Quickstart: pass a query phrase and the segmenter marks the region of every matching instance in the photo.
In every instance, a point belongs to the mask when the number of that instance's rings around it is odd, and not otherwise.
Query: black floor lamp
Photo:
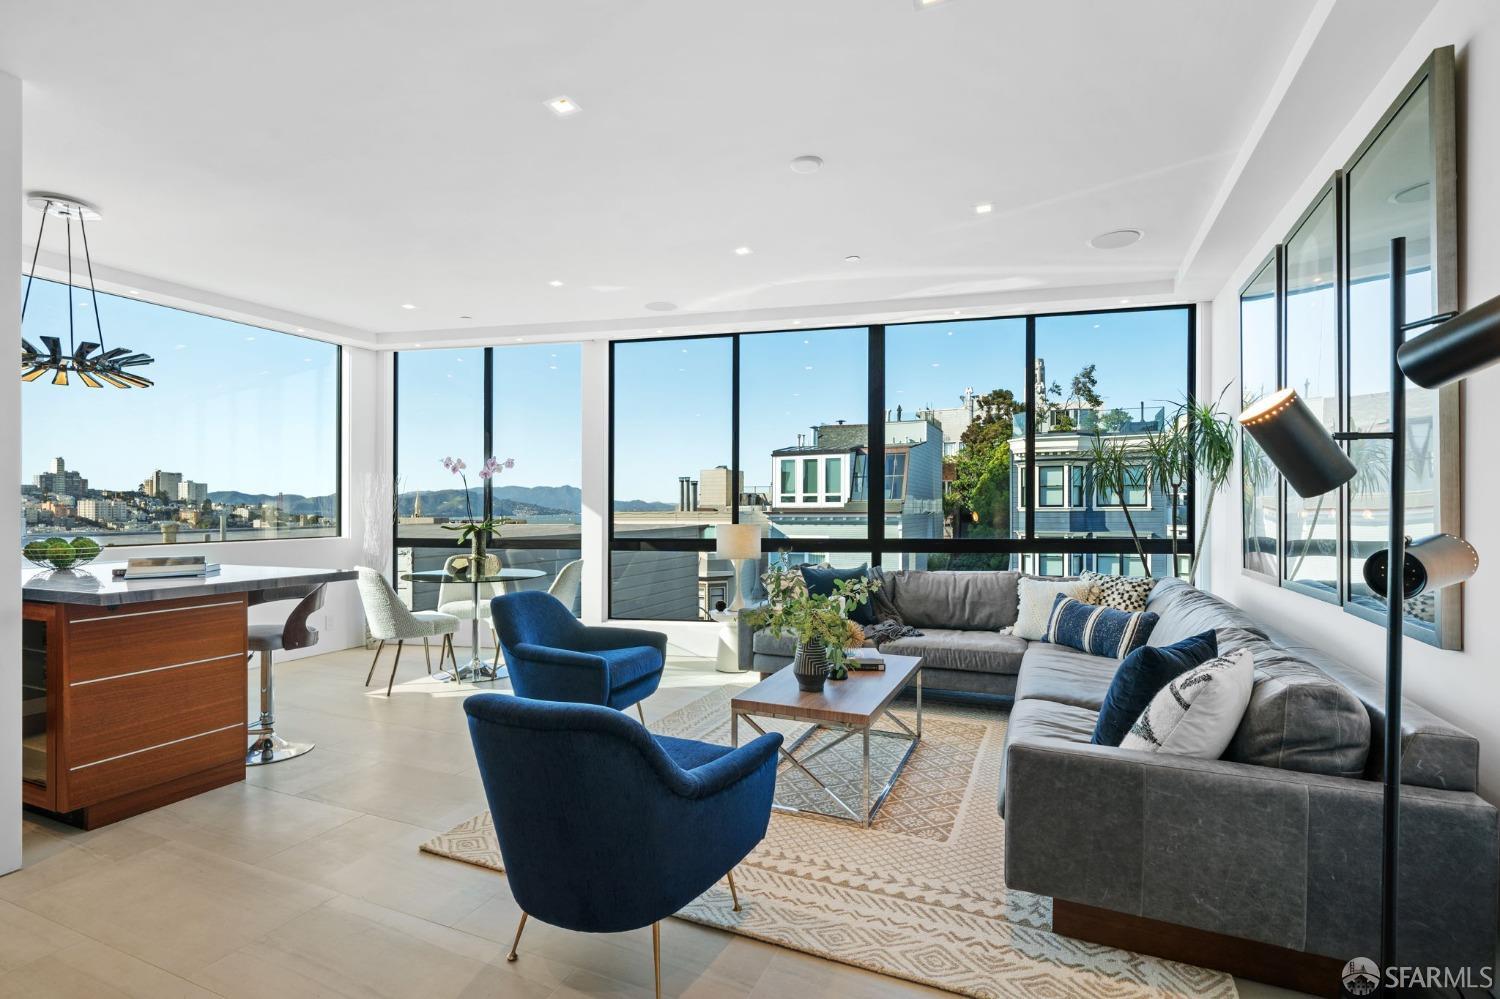
[[[1405,238],[1397,237],[1390,245],[1391,373],[1390,431],[1331,434],[1293,389],[1283,389],[1256,401],[1239,416],[1240,422],[1297,493],[1307,499],[1336,489],[1351,480],[1357,471],[1338,441],[1383,440],[1390,442],[1390,531],[1388,549],[1366,560],[1363,576],[1371,590],[1386,597],[1387,607],[1380,960],[1382,972],[1396,964],[1397,879],[1401,769],[1401,705],[1404,602],[1423,591],[1461,582],[1474,574],[1478,563],[1474,548],[1460,538],[1442,534],[1413,541],[1404,536],[1406,378],[1425,388],[1438,388],[1500,361],[1500,296],[1460,314],[1445,314],[1405,323]],[[1441,324],[1416,340],[1405,342],[1407,331]],[[1401,580],[1401,586],[1388,585],[1390,578]]]

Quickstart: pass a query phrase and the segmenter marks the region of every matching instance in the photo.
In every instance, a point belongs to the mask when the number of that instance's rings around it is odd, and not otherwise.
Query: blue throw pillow
[[[1068,646],[1093,655],[1121,659],[1145,644],[1158,619],[1157,613],[1146,611],[1131,612],[1088,604],[1059,593],[1054,602],[1044,640]]]
[[[1103,702],[1091,740],[1093,744],[1117,746],[1159,692],[1180,675],[1219,656],[1216,631],[1209,630],[1172,645],[1158,647],[1144,646],[1127,656],[1117,669]]]
[[[865,579],[869,576],[864,566],[852,569],[824,568],[809,564],[803,564],[798,566],[810,594],[820,596],[831,596],[834,592],[835,581]],[[848,614],[849,619],[860,625],[874,625],[878,623],[871,600],[856,607],[850,608]]]

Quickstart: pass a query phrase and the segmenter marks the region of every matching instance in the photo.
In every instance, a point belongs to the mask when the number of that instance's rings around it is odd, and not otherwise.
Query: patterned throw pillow
[[[1253,657],[1249,649],[1239,649],[1195,668],[1174,679],[1155,696],[1120,744],[1123,749],[1169,753],[1203,759],[1218,759],[1228,747],[1248,706],[1254,683]]]
[[[1132,577],[1102,574],[1091,571],[1084,571],[1079,578],[1092,582],[1096,592],[1096,602],[1100,605],[1126,611],[1144,611],[1156,580],[1148,577]]]
[[[1044,640],[1076,649],[1093,655],[1121,659],[1145,644],[1158,620],[1158,615],[1152,612],[1128,612],[1082,602],[1063,594],[1056,597]]]

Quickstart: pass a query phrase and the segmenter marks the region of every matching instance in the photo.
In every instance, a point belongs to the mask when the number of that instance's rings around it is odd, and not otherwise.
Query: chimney
[[[679,491],[678,512],[689,512],[690,508],[688,504],[689,498],[689,494],[688,485],[691,480],[689,476],[679,476]]]
[[[699,508],[699,482],[696,480],[690,480],[688,484],[689,488],[689,505],[688,510],[695,513]]]

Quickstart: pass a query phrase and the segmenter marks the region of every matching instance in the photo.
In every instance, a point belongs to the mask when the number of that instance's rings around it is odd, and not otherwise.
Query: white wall
[[[1433,47],[1456,45],[1459,112],[1461,307],[1468,308],[1500,293],[1500,187],[1493,180],[1500,165],[1500,5],[1490,0],[1441,0],[1342,134],[1331,138],[1324,158],[1297,190],[1286,191],[1286,204],[1254,245],[1244,247],[1244,259],[1212,304],[1212,384],[1215,388],[1238,376],[1238,290],[1272,246],[1285,233],[1330,174],[1344,163]],[[1465,649],[1445,652],[1408,639],[1403,688],[1410,699],[1481,737],[1481,792],[1491,800],[1500,800],[1500,565],[1500,519],[1493,500],[1500,492],[1500,468],[1493,434],[1500,421],[1500,367],[1469,378],[1465,388],[1464,482],[1465,534],[1481,553],[1480,571],[1465,587]],[[1223,495],[1210,535],[1214,553],[1209,587],[1258,616],[1376,676],[1384,676],[1384,630],[1333,607],[1240,574],[1238,490],[1232,486]]]
[[[0,875],[18,868],[21,860],[21,775],[20,666],[21,626],[20,573],[14,570],[0,580],[0,787],[11,787],[13,792],[0,796]],[[14,277],[22,272],[21,235],[21,84],[17,78],[0,72],[0,232],[12,234],[0,240],[0,271],[13,277],[0,282],[0,345],[13,359],[20,352],[19,283]],[[20,450],[20,381],[13,375],[0,381],[0,480],[16,484],[22,481]],[[19,489],[0,489],[0,524],[9,525],[0,542],[14,551],[19,544],[21,514]]]

